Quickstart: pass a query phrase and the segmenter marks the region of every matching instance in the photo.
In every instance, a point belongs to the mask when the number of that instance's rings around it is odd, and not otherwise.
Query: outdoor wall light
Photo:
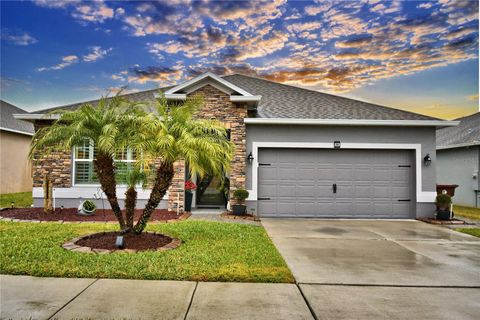
[[[247,159],[251,165],[252,161],[253,163],[254,158],[252,154],[252,152],[250,152],[247,157]]]
[[[426,155],[423,160],[424,160],[424,165],[426,166],[430,166],[430,165],[432,161],[432,160],[429,154],[426,154]]]

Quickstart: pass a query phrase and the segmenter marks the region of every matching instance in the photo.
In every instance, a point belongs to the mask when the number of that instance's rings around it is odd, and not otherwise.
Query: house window
[[[95,172],[93,161],[96,155],[96,151],[93,144],[90,140],[84,140],[83,143],[74,148],[74,184],[98,184],[98,179]],[[122,150],[117,153],[115,157],[116,175],[117,183],[124,185],[126,177],[126,173],[133,167],[136,160],[136,153],[130,150]]]

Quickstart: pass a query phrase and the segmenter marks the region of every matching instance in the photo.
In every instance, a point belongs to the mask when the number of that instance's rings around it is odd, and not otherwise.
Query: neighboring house
[[[409,218],[433,216],[436,178],[435,167],[435,128],[455,125],[459,122],[445,121],[418,114],[345,98],[238,74],[221,77],[207,73],[177,86],[161,89],[169,100],[184,100],[188,95],[199,94],[204,95],[204,107],[198,115],[205,118],[215,118],[225,123],[236,146],[235,154],[230,174],[230,191],[245,187],[250,193],[247,203],[249,210],[263,217],[332,217],[355,218]],[[88,146],[80,146],[81,152],[66,152],[34,168],[34,191],[35,205],[42,205],[42,176],[45,171],[54,177],[55,189],[56,205],[76,206],[81,198],[92,198],[99,187],[93,179],[92,152]],[[198,181],[201,186],[194,196],[194,207],[223,207],[224,202],[218,176]],[[184,208],[184,179],[189,179],[187,165],[182,161],[175,164],[176,172],[173,184],[161,206],[174,210]],[[17,116],[34,122],[37,128],[48,124],[52,116],[44,114],[52,109],[39,113]],[[151,90],[127,95],[131,100],[153,100],[159,90]],[[148,191],[139,192],[139,205],[144,205],[148,195]],[[424,164],[424,159],[428,154],[434,165]],[[118,195],[122,198],[125,188],[119,186]],[[81,104],[73,104],[61,108],[74,109]]]
[[[0,194],[31,191],[32,189],[32,175],[30,162],[28,158],[30,144],[34,131],[33,125],[28,122],[13,118],[13,114],[24,114],[28,112],[1,100],[0,101]]]
[[[479,177],[480,157],[480,112],[455,120],[460,121],[460,125],[456,127],[444,128],[437,130],[437,184],[457,184],[458,187],[453,198],[453,203],[461,205],[475,207],[480,207],[480,181]]]

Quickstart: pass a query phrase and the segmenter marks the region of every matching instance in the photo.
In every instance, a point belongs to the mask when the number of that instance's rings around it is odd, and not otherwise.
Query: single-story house
[[[32,191],[32,178],[31,165],[28,156],[32,137],[34,133],[34,129],[32,124],[28,122],[13,118],[13,114],[26,114],[27,112],[7,102],[0,100],[0,177],[1,181],[0,188],[0,194]]]
[[[480,207],[480,181],[479,177],[480,157],[480,111],[471,115],[457,119],[461,123],[457,126],[437,129],[437,184],[458,184],[452,201],[456,204],[473,207]]]
[[[243,187],[249,191],[248,210],[264,217],[404,218],[433,216],[436,178],[435,165],[436,158],[435,133],[437,128],[458,125],[456,121],[446,121],[414,113],[278,83],[245,75],[237,74],[220,77],[211,73],[205,73],[183,83],[162,90],[167,100],[184,100],[188,95],[199,94],[204,95],[204,105],[199,117],[215,118],[225,123],[236,148],[229,179],[230,191]],[[100,186],[92,179],[92,152],[83,152],[80,159],[73,150],[34,167],[34,187],[33,194],[37,207],[42,204],[42,174],[47,171],[54,177],[56,205],[76,206],[81,198],[93,198]],[[205,181],[198,181],[203,188],[195,194],[193,207],[223,208],[225,200],[219,187],[219,177],[210,177]],[[184,206],[184,179],[196,179],[187,175],[186,164],[181,161],[176,164],[176,174],[166,200],[159,205],[175,210]],[[37,128],[48,124],[50,116],[44,114],[52,109],[32,114],[18,115],[18,119],[32,120]],[[127,95],[132,100],[153,100],[158,93],[157,89]],[[149,191],[139,192],[139,206],[146,201]],[[65,109],[77,108],[80,103],[61,107]],[[118,196],[122,197],[124,188],[119,187]],[[78,146],[85,151],[86,146]]]

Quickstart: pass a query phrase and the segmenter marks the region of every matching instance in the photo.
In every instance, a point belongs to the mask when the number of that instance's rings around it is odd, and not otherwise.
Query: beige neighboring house
[[[0,190],[0,194],[32,191],[32,178],[31,165],[28,156],[30,143],[35,129],[31,123],[24,121],[15,119],[12,114],[22,114],[27,112],[15,106],[4,101],[0,100]]]

